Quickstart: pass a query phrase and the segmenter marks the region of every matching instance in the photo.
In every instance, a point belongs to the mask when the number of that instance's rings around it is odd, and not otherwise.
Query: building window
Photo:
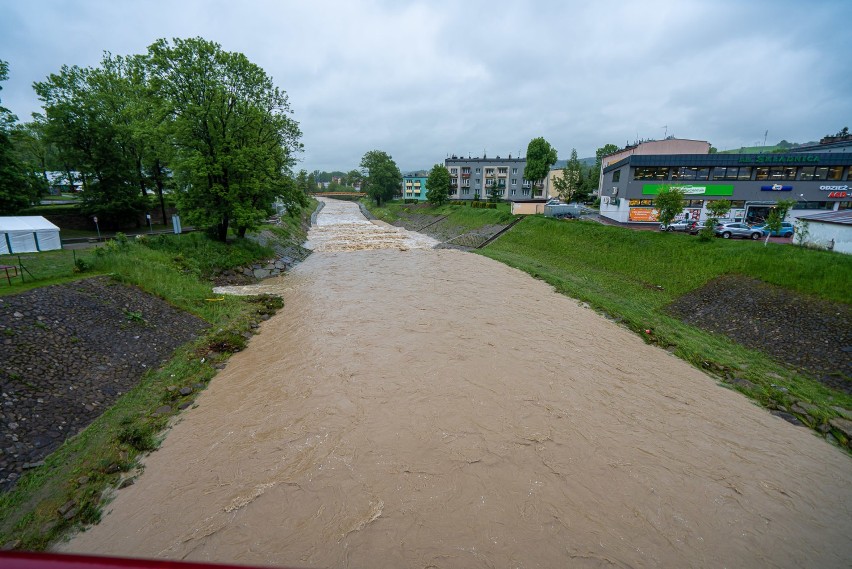
[[[511,181],[511,185],[513,186],[517,186],[517,180],[516,178],[512,178]]]
[[[458,170],[458,168],[454,167],[452,168],[450,168],[450,173],[453,174],[457,174]]]
[[[699,200],[694,199],[692,200],[686,200],[684,201],[685,207],[695,208],[699,208],[703,207],[704,200]]]
[[[629,202],[629,206],[633,207],[644,206],[654,206],[654,200],[650,199],[630,199]]]
[[[465,195],[469,195],[469,187],[464,187],[462,191],[462,194]]]
[[[769,177],[769,167],[755,167],[756,173],[755,180],[767,180]]]
[[[514,188],[513,187],[510,191],[510,195],[513,196],[517,195],[516,194],[516,189]]]
[[[634,174],[634,180],[665,180],[668,176],[668,168],[662,167],[643,167],[639,168],[636,168]]]
[[[475,173],[480,174],[480,168],[476,168],[475,171]]]
[[[612,178],[612,182],[619,182],[620,180],[620,175],[621,171],[620,170],[616,170],[613,174]]]
[[[507,175],[508,171],[508,168],[506,167],[498,167],[498,174],[503,175]]]
[[[672,179],[684,180],[688,181],[697,180],[708,180],[709,176],[709,168],[689,167],[682,167],[673,169],[672,174]]]
[[[838,181],[842,179],[842,175],[843,167],[841,166],[833,166],[828,168],[827,180],[831,180]]]
[[[800,173],[800,180],[807,181],[814,179],[815,171],[815,166],[807,166],[801,168]]]
[[[852,209],[852,201],[842,201],[844,202],[839,202],[839,210],[845,210]]]
[[[485,186],[488,187],[492,187],[494,182],[494,180],[490,178],[487,178],[485,182]]]
[[[526,186],[523,190],[522,194],[525,196],[529,196],[530,194],[530,189],[527,187]]]
[[[736,179],[741,180],[751,180],[752,172],[752,167],[739,167],[739,171],[738,175]],[[733,178],[727,178],[730,179],[735,179]]]
[[[512,173],[513,175],[517,175],[518,173],[518,168],[512,168]]]

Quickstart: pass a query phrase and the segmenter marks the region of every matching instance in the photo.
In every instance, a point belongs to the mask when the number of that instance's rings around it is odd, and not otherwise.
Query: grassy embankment
[[[723,379],[740,378],[748,380],[755,388],[739,385],[735,387],[764,406],[789,410],[796,400],[814,404],[820,407],[810,416],[797,416],[814,428],[841,414],[834,407],[852,410],[852,396],[828,388],[803,372],[791,369],[760,352],[746,348],[719,334],[709,333],[668,315],[664,309],[671,302],[717,277],[730,274],[746,275],[799,293],[837,302],[850,303],[847,286],[852,280],[852,257],[786,245],[747,241],[715,240],[703,242],[696,237],[607,226],[589,221],[564,222],[531,215],[479,253],[522,270],[553,285],[559,292],[580,300],[639,334],[647,341],[664,347],[696,366]],[[455,206],[417,210],[425,214],[457,210],[449,214],[451,219],[459,218],[469,225],[493,223],[494,211]],[[390,221],[405,205],[391,204],[383,208],[371,207],[371,211]],[[835,429],[832,434],[843,440],[842,434]]]
[[[470,229],[475,229],[484,225],[509,223],[514,217],[511,213],[509,203],[498,203],[496,209],[480,209],[467,206],[447,205],[432,207],[420,204],[405,204],[394,202],[377,207],[371,202],[365,201],[371,213],[381,220],[391,223],[399,219],[401,213],[411,213],[435,216],[447,216],[448,222]]]
[[[265,297],[225,297],[213,295],[208,277],[217,270],[236,267],[273,256],[272,250],[243,239],[228,245],[212,241],[199,233],[185,235],[156,237],[142,241],[112,242],[98,251],[56,251],[29,257],[24,263],[39,280],[34,285],[40,286],[106,273],[121,282],[137,286],[209,322],[211,327],[202,338],[177,350],[172,359],[159,369],[148,372],[137,387],[126,394],[87,428],[46,458],[43,466],[27,471],[12,491],[0,495],[0,545],[29,550],[42,550],[73,527],[98,521],[105,501],[116,484],[131,482],[140,455],[158,447],[163,430],[181,403],[190,401],[196,395],[180,396],[179,388],[211,381],[218,365],[244,346],[254,324],[281,307],[281,299]],[[305,239],[298,220],[284,218],[280,227],[267,227],[283,239],[300,243]],[[0,284],[0,293],[19,292],[33,287],[30,283],[8,287],[5,283]],[[0,256],[0,264],[15,264],[17,256]],[[74,273],[74,254],[84,272]],[[65,504],[71,509],[63,516],[58,513]],[[170,411],[162,412],[162,406],[170,406]]]

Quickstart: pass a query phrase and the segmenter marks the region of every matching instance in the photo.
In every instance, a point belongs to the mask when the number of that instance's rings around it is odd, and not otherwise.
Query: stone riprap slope
[[[413,231],[422,233],[441,241],[441,248],[456,248],[464,250],[476,249],[510,224],[490,224],[473,229],[453,223],[444,216],[427,215],[414,212],[399,212],[399,218],[392,224]]]
[[[37,464],[65,440],[87,426],[122,395],[135,386],[146,371],[170,358],[177,347],[196,337],[207,325],[203,320],[175,308],[163,300],[147,294],[137,288],[123,285],[103,276],[29,291],[13,296],[0,297],[0,490],[12,487],[24,469]]]
[[[800,295],[786,289],[743,276],[730,275],[716,279],[680,298],[668,307],[669,312],[688,323],[709,331],[723,334],[741,344],[766,353],[790,365],[806,370],[828,386],[852,394],[852,310],[849,306]]]

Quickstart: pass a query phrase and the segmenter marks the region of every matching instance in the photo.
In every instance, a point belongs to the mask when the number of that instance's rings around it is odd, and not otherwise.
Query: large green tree
[[[80,205],[85,213],[100,216],[105,225],[119,225],[138,219],[138,215],[146,209],[148,181],[143,170],[143,149],[135,130],[135,122],[150,111],[150,104],[144,97],[144,79],[139,69],[139,58],[120,58],[106,53],[99,68],[85,68],[63,66],[58,74],[52,74],[44,81],[35,83],[34,87],[44,106],[45,114],[44,135],[57,149],[59,161],[69,166],[65,169],[81,172],[83,187]]]
[[[571,156],[562,172],[561,176],[555,177],[553,181],[555,187],[561,199],[567,203],[570,203],[580,197],[583,192],[582,167],[578,158],[576,150],[572,148]]]
[[[588,175],[586,188],[589,194],[594,193],[599,189],[603,158],[618,151],[619,147],[614,144],[608,143],[596,150],[595,159],[595,163],[590,170]]]
[[[179,182],[179,203],[189,222],[207,226],[219,240],[226,240],[229,227],[235,225],[239,237],[259,225],[271,211],[272,202],[278,197],[289,207],[305,203],[305,197],[290,180],[294,154],[302,149],[298,124],[292,119],[287,94],[273,85],[271,78],[242,54],[224,51],[219,44],[199,38],[167,40],[161,39],[150,46],[147,57],[151,86],[158,110],[166,120],[163,127],[172,146],[170,162]]]
[[[429,203],[439,206],[447,202],[449,198],[450,184],[450,177],[449,172],[445,166],[441,164],[435,164],[430,171],[426,182],[427,190],[427,199]]]
[[[390,155],[383,151],[377,150],[367,151],[362,158],[360,165],[365,178],[367,195],[380,206],[383,202],[391,200],[400,190],[402,174]]]
[[[677,215],[681,214],[685,206],[684,192],[677,188],[663,188],[660,192],[655,200],[654,205],[658,212],[658,219],[662,225],[668,225],[674,220]]]
[[[549,173],[551,167],[557,160],[557,151],[542,137],[538,137],[531,140],[528,146],[526,156],[526,165],[524,171],[524,178],[532,183],[532,192],[531,197],[535,197],[535,188]]]
[[[699,233],[699,238],[704,241],[712,239],[714,232],[714,226],[718,223],[719,219],[724,217],[730,211],[732,203],[728,200],[722,199],[720,200],[712,200],[707,202],[707,206],[708,215]]]
[[[781,225],[790,210],[796,204],[796,200],[779,200],[770,210],[766,220],[765,228],[767,233],[764,245],[767,245],[770,237],[772,233],[779,233],[781,229],[782,225]]]
[[[16,154],[11,134],[16,122],[17,118],[11,111],[0,105],[0,214],[13,214],[28,206],[38,198],[39,194],[44,188],[43,182]],[[6,61],[0,60],[0,83],[8,79],[8,65]]]

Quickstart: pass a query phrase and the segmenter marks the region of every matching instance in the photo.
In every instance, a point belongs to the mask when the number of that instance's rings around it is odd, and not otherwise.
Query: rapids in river
[[[849,567],[851,558],[852,459],[808,432],[778,419],[698,370],[523,273],[476,254],[436,248],[429,238],[363,219],[355,204],[328,201],[308,239],[314,254],[288,274],[247,289],[281,294],[286,304],[228,364],[170,430],[161,448],[146,458],[144,472],[135,484],[118,492],[102,522],[59,548],[66,551],[260,565],[340,568],[649,567]]]

